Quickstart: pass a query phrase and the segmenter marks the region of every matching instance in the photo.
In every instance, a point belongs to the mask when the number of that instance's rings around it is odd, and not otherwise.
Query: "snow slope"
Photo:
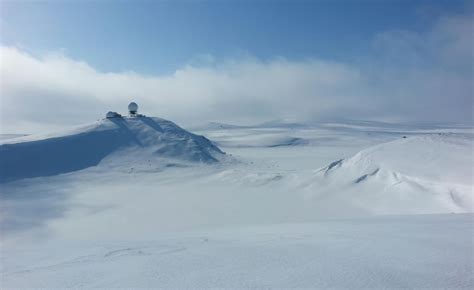
[[[331,190],[335,192],[330,198],[339,198],[376,214],[408,214],[454,212],[474,212],[473,181],[473,169],[474,159],[473,152],[474,144],[472,135],[456,134],[425,134],[425,135],[403,138],[386,143],[379,144],[361,151],[350,158],[337,160],[318,171],[312,186],[319,191]]]
[[[150,163],[163,163],[159,158],[176,159],[191,162],[197,162],[210,163],[218,161],[223,152],[205,137],[193,134],[181,128],[172,122],[159,118],[142,117],[104,119],[88,125],[78,127],[71,130],[47,135],[35,135],[5,140],[0,144],[0,182],[32,177],[54,175],[78,170],[97,165],[107,156],[114,154],[115,159],[124,159],[123,163],[138,162],[145,160]]]

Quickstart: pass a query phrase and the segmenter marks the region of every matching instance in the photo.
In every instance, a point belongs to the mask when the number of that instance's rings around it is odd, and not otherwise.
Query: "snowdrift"
[[[29,136],[5,140],[0,143],[0,182],[32,177],[54,175],[78,170],[97,165],[107,156],[123,160],[127,163],[145,159],[149,162],[160,162],[159,158],[175,159],[189,162],[216,163],[224,153],[208,139],[202,136],[193,134],[181,128],[172,122],[159,118],[141,117],[132,118],[120,118],[104,119],[88,125],[78,127],[68,131],[47,135]]]
[[[337,160],[317,172],[318,191],[324,188],[334,191],[334,198],[340,198],[351,202],[356,206],[377,214],[391,214],[465,212],[474,212],[473,195],[473,151],[474,145],[472,135],[446,134],[430,134],[421,136],[405,138],[371,147],[360,152],[350,158]]]

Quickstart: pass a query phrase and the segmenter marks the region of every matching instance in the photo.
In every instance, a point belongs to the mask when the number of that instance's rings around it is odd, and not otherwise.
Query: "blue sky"
[[[142,1],[74,1],[28,2],[20,1],[2,2],[2,44],[15,45],[35,55],[58,50],[75,59],[84,60],[98,69],[104,71],[121,71],[130,70],[150,74],[169,73],[190,62],[210,61],[209,55],[214,60],[233,58],[249,55],[265,60],[275,57],[283,57],[296,60],[312,57],[341,61],[353,61],[370,48],[370,41],[377,33],[393,29],[410,29],[422,32],[430,26],[438,13],[460,13],[467,5],[462,1],[388,1]]]
[[[1,131],[29,133],[60,128],[97,119],[110,110],[123,112],[130,101],[139,102],[143,113],[170,119],[185,125],[215,121],[250,124],[275,119],[310,121],[342,118],[398,122],[459,123],[473,123],[474,59],[474,7],[470,1],[339,1],[118,1],[54,1],[48,2],[0,1],[1,47],[0,58]],[[56,114],[38,110],[46,104],[55,104]]]

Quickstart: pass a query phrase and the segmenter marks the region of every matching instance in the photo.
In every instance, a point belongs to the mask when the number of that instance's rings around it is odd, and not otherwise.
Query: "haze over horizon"
[[[441,122],[473,123],[473,5],[466,1],[391,1],[386,3],[370,2],[234,2],[227,4],[215,2],[139,2],[108,3],[104,2],[46,2],[42,3],[1,1],[0,5],[1,57],[0,95],[1,133],[35,133],[93,121],[104,116],[108,110],[124,112],[129,101],[137,101],[143,113],[163,117],[185,125],[215,121],[245,124],[283,118],[302,120],[335,119],[358,119],[403,122]]]

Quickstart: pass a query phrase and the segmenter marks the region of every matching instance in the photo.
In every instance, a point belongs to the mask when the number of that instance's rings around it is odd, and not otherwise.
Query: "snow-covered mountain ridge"
[[[139,116],[140,117],[103,119],[91,124],[77,127],[70,130],[47,135],[34,135],[5,140],[0,143],[0,181],[7,181],[30,177],[54,175],[82,169],[99,164],[106,157],[112,155],[126,163],[135,161],[139,162],[145,160],[150,163],[163,163],[162,158],[191,162],[212,163],[217,162],[224,153],[208,139],[203,136],[190,133],[172,122],[164,119]]]

